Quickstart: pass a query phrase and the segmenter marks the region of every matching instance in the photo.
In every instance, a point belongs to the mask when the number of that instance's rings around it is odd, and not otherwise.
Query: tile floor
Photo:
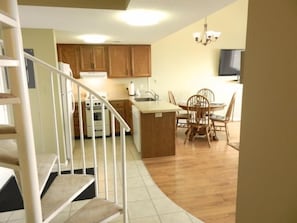
[[[178,206],[167,197],[158,187],[152,179],[134,146],[132,136],[126,136],[127,152],[127,176],[128,198],[128,218],[130,223],[202,223],[202,221],[196,218]],[[22,210],[0,213],[0,223],[25,223],[23,210]],[[61,223],[72,213],[76,211],[76,210],[87,201],[77,201],[79,202],[74,202],[66,209],[53,219],[50,223]],[[123,218],[121,214],[120,216],[109,222],[111,223],[123,223]],[[86,140],[86,150],[89,150],[91,144],[90,140]],[[78,161],[80,159],[75,150],[74,155]],[[107,143],[111,142],[111,138],[107,138]],[[102,142],[98,139],[97,145]],[[80,144],[78,140],[76,144]]]

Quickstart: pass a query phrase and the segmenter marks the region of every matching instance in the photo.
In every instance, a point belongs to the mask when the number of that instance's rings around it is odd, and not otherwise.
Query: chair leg
[[[210,132],[211,129],[208,127],[206,127],[206,133],[209,147],[211,148],[210,139],[211,130]]]
[[[186,143],[191,131],[190,127],[188,127],[185,133],[186,137],[185,136],[184,144],[186,144]]]
[[[214,133],[212,137],[214,139],[212,140],[217,140],[216,129],[214,121],[212,119],[212,124],[211,125]]]
[[[229,144],[229,130],[227,126],[227,123],[225,123],[225,130],[226,134],[227,144]]]

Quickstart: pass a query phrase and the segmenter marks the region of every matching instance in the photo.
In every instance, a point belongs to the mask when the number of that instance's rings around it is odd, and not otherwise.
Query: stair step
[[[20,103],[20,99],[17,97],[9,93],[0,93],[0,105],[11,104],[15,104]]]
[[[12,168],[10,169],[18,170],[19,166],[18,154],[16,142],[13,140],[1,140],[0,149],[0,165],[3,167]]]
[[[0,59],[0,67],[17,67],[19,65],[19,61],[15,59],[5,56],[2,56],[1,54]]]
[[[10,125],[6,125],[0,124],[0,139],[15,139],[16,135],[16,130],[14,126]]]
[[[117,205],[113,202],[97,198],[91,200],[85,205],[66,220],[65,223],[88,223],[101,222],[104,220],[110,219],[119,215],[122,213],[122,207],[121,207]]]
[[[16,20],[15,20],[8,16],[8,14],[2,10],[0,10],[0,21],[2,26],[5,27],[17,27],[17,23]]]
[[[37,168],[38,172],[39,186],[40,194],[42,194],[42,192],[50,175],[50,174],[52,171],[54,166],[57,159],[57,158],[56,154],[37,154],[36,159],[37,157]]]
[[[58,175],[53,182],[50,187],[41,200],[43,217],[44,221],[48,222],[51,220],[61,211],[69,204],[94,181],[94,176],[90,175],[76,174],[64,174],[62,175]]]

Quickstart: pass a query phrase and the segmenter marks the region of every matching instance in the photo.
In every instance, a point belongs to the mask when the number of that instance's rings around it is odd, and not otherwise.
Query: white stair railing
[[[56,101],[59,101],[55,84],[55,80],[59,83],[61,78],[71,82],[73,87],[77,92],[77,97],[80,133],[80,146],[81,152],[83,173],[85,174],[87,168],[84,133],[83,128],[83,118],[82,103],[84,99],[81,93],[82,90],[91,96],[90,99],[94,98],[100,101],[101,105],[103,126],[103,133],[101,138],[102,144],[101,148],[98,149],[97,139],[95,136],[94,123],[93,116],[91,116],[92,122],[92,132],[93,134],[91,138],[92,143],[93,161],[92,169],[94,167],[95,183],[95,193],[98,198],[99,194],[104,194],[104,199],[108,200],[109,196],[108,171],[108,166],[107,151],[110,150],[113,156],[111,160],[113,168],[112,180],[114,183],[114,201],[117,205],[119,203],[118,190],[119,186],[118,177],[118,167],[121,171],[122,181],[121,183],[122,190],[123,212],[124,223],[128,222],[127,205],[127,193],[126,170],[126,144],[125,133],[131,130],[130,128],[124,120],[109,102],[98,94],[95,90],[90,88],[82,83],[59,70],[55,67],[29,54],[24,53],[25,58],[33,61],[34,67],[41,66],[48,71],[41,74],[35,74],[38,75],[49,75],[51,78],[51,82],[50,87],[52,96],[53,112],[55,123],[55,129],[57,152],[58,158],[60,154],[65,154],[64,148],[61,149],[59,141],[58,132],[57,116],[63,112],[68,112],[66,111],[58,111],[58,109],[55,105]],[[105,114],[104,109],[107,108],[111,115],[111,140],[110,148],[106,142],[107,138],[106,137],[105,121],[110,121],[105,119]],[[103,176],[99,176],[97,160],[98,154],[97,154],[100,149],[103,151]],[[115,119],[120,123],[120,142],[117,146],[115,133]],[[122,167],[120,169],[117,165],[116,152],[118,148],[120,150]],[[69,162],[70,162],[69,168],[72,174],[76,166],[74,162],[72,154],[71,154]],[[104,191],[101,193],[101,189],[99,185],[99,179],[104,179],[104,186],[103,184]],[[61,161],[58,161],[58,171],[60,175],[62,171]],[[93,103],[91,103],[91,114],[93,109]],[[63,106],[59,105],[60,109],[63,109]]]

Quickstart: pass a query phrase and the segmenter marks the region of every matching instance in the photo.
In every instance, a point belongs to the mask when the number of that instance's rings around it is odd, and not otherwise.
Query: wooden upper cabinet
[[[58,57],[58,61],[70,64],[70,66],[72,70],[74,78],[80,78],[79,71],[80,73],[80,50],[78,45],[74,44],[57,44]]]
[[[108,65],[109,77],[119,77],[117,78],[124,77],[130,77],[131,70],[130,59],[130,50],[129,46],[125,45],[114,45],[112,46],[108,46]]]
[[[137,77],[146,77],[151,76],[151,50],[150,45],[113,45],[108,47],[108,65],[109,77],[112,78]]]
[[[106,63],[105,48],[104,46],[88,45],[81,45],[80,48],[80,59],[81,71],[106,71]]]
[[[136,46],[131,46],[131,58],[132,76],[137,77],[147,77],[151,76],[151,49],[149,45],[134,45]]]

